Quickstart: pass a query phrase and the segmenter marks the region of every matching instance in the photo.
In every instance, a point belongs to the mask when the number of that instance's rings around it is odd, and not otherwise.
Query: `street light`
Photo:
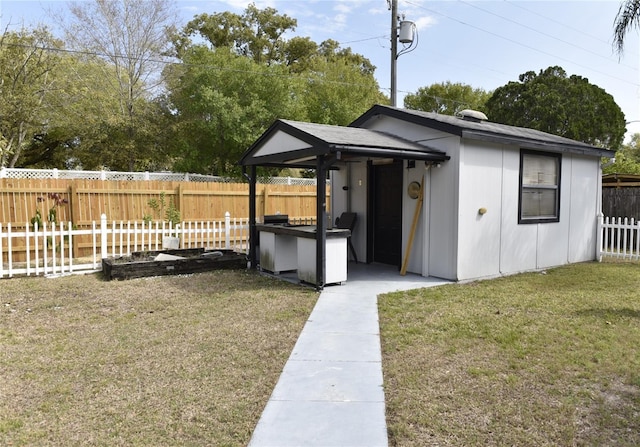
[[[402,18],[398,15],[397,8],[397,0],[386,0],[391,11],[391,106],[396,107],[397,103],[397,58],[401,55],[414,50],[417,46],[417,38],[414,45],[414,34],[417,36],[416,28],[414,23],[410,21],[404,20],[404,15]],[[403,49],[398,53],[398,39],[403,45]]]

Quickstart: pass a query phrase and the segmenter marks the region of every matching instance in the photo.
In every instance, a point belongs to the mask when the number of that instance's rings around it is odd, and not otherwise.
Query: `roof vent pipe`
[[[476,122],[488,121],[487,116],[483,113],[479,111],[469,109],[465,109],[458,112],[457,115],[461,119],[469,121]]]

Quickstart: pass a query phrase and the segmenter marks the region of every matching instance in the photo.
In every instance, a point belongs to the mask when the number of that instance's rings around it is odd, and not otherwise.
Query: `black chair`
[[[336,220],[335,226],[339,229],[348,229],[351,233],[347,239],[348,245],[355,262],[358,263],[356,252],[351,240],[351,235],[356,224],[357,220],[357,214],[352,212],[343,212]]]

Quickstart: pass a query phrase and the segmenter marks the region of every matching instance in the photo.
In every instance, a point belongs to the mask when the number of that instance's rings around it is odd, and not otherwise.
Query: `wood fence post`
[[[73,225],[74,223],[79,221],[80,212],[79,205],[79,199],[77,196],[77,190],[76,181],[73,181],[68,188],[69,206],[70,211],[69,222]],[[79,244],[75,244],[73,247],[73,257],[79,257]]]
[[[267,213],[268,206],[267,205],[269,192],[268,194],[268,185],[265,185],[263,191],[263,196],[262,213],[263,219],[264,221],[264,217]]]
[[[180,214],[180,220],[182,221],[184,220],[184,216],[182,208],[183,202],[184,189],[182,184],[179,184],[177,188],[176,195],[175,203],[174,205],[176,209]]]

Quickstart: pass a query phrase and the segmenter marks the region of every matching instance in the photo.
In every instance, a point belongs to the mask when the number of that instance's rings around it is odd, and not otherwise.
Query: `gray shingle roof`
[[[329,146],[344,146],[365,147],[395,149],[423,151],[430,151],[427,147],[403,138],[383,132],[369,129],[320,124],[302,122],[287,120],[279,120],[282,122],[309,135],[319,139]],[[431,151],[440,152],[432,149]]]
[[[310,159],[320,155],[331,155],[342,158],[355,157],[384,157],[412,159],[438,162],[450,159],[444,152],[385,132],[363,128],[350,127],[311,123],[287,120],[277,120],[245,153],[239,162],[241,165],[286,166],[299,166],[314,167],[314,162]],[[299,140],[300,144],[292,150],[271,146],[271,150],[261,152],[262,147],[269,144],[277,133],[284,133]]]
[[[437,129],[471,139],[486,140],[519,145],[534,148],[538,148],[564,150],[602,156],[612,157],[614,152],[610,150],[567,138],[532,129],[501,124],[488,121],[478,122],[463,119],[458,117],[414,110],[395,108],[377,104],[350,125],[359,127],[375,115],[386,115],[425,126]]]

